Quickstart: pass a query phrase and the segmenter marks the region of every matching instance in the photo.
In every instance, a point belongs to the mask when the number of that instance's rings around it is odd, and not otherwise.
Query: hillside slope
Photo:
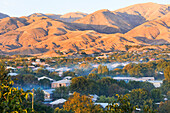
[[[28,16],[29,17],[48,17],[48,18],[61,20],[67,22],[72,22],[78,19],[85,17],[87,14],[86,13],[78,12],[71,12],[69,13],[62,15],[57,14],[59,15],[53,14],[49,14],[35,13]]]
[[[0,19],[4,18],[9,17],[7,14],[0,13]]]
[[[58,50],[66,53],[74,51],[85,51],[86,53],[103,52],[117,51],[118,50],[122,51],[126,51],[126,44],[131,46],[135,45],[146,45],[150,47],[154,45],[166,44],[170,44],[170,15],[169,8],[166,7],[169,5],[163,5],[151,3],[147,3],[145,4],[138,4],[114,11],[104,10],[100,10],[88,15],[79,12],[75,13],[69,13],[65,15],[60,15],[46,14],[36,13],[31,15],[27,17],[22,17],[18,18],[14,17],[9,17],[0,19],[0,54],[7,54],[11,55],[16,54],[32,54],[36,55],[40,54],[46,56],[56,56],[60,55],[57,52]],[[55,18],[65,18],[69,19],[74,18],[82,18],[73,22],[66,22]],[[160,13],[160,9],[164,9],[162,13]],[[142,8],[145,9],[145,5],[147,10],[141,10]],[[148,11],[150,15],[147,16]]]
[[[165,44],[169,44],[170,42],[170,11],[169,13],[163,16],[162,17],[155,20],[150,21],[143,24],[133,29],[125,34],[126,37],[132,37],[136,39],[140,42],[141,42],[154,45]]]

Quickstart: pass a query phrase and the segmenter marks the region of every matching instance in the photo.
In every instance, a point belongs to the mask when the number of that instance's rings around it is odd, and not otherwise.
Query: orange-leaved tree
[[[69,98],[68,101],[66,101],[64,105],[63,104],[64,109],[68,111],[72,111],[76,113],[95,113],[102,112],[102,110],[99,105],[94,105],[94,103],[91,98],[91,97],[84,95],[80,95],[80,93],[74,92],[72,97]]]

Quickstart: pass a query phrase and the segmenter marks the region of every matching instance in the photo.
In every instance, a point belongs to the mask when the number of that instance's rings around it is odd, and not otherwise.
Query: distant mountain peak
[[[61,16],[61,18],[71,18],[69,17],[74,18],[81,18],[86,16],[87,14],[86,13],[78,12],[69,12],[71,13],[67,13]]]
[[[99,12],[111,12],[107,9],[103,9],[96,11],[96,13]]]
[[[0,13],[0,19],[8,17],[10,17],[10,16],[6,14]]]

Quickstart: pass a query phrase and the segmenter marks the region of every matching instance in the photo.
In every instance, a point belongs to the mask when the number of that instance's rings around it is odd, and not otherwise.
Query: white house
[[[105,55],[96,57],[96,59],[107,59],[108,57],[108,55],[104,54]]]
[[[110,104],[108,103],[93,103],[96,105],[100,105],[104,108]]]
[[[8,73],[9,76],[15,76],[19,74],[16,73]]]
[[[60,77],[63,75],[63,72],[73,70],[70,68],[66,67],[62,67],[54,70],[57,72],[58,72]]]
[[[5,68],[12,71],[10,71],[11,73],[16,71],[16,68],[9,66],[8,66]]]
[[[51,87],[52,88],[62,87],[62,86],[66,87],[70,86],[71,82],[71,80],[58,80],[60,81],[52,82]]]
[[[155,80],[154,77],[143,77],[139,78],[133,77],[113,77],[113,79],[118,80],[118,81],[123,80],[127,82],[132,81],[139,81],[143,82],[148,81],[154,81]]]
[[[44,94],[45,94],[44,97],[45,100],[49,100],[53,98],[52,97],[53,91],[55,91],[55,89],[46,89],[48,90],[43,90]]]
[[[40,59],[36,59],[36,62],[41,62]]]
[[[37,71],[39,69],[44,69],[40,67],[36,67],[36,68],[31,69],[34,71]]]
[[[62,98],[60,99],[58,99],[48,104],[51,104],[52,106],[55,105],[62,104],[66,102],[67,100]]]
[[[164,82],[161,80],[157,80],[153,81],[147,81],[153,84],[156,88],[162,86],[160,85]]]
[[[34,69],[36,67],[34,66],[28,66],[28,68]]]
[[[55,71],[55,68],[47,67],[46,66],[46,71],[47,69],[50,73]]]

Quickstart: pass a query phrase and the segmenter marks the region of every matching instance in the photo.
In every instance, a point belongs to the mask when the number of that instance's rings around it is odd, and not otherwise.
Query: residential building
[[[68,100],[61,98],[62,99],[58,99],[48,104],[51,104],[52,106],[56,105],[63,104]]]
[[[14,76],[18,75],[18,73],[8,73],[9,76]]]
[[[139,78],[133,77],[113,77],[113,79],[118,80],[118,81],[123,80],[127,82],[132,81],[139,81],[143,82],[148,81],[154,81],[155,80],[154,77],[143,77]]]
[[[16,68],[9,66],[6,67],[7,70],[10,70],[11,74],[12,73],[16,71]]]
[[[43,90],[43,91],[45,95],[44,94],[44,99],[47,100],[52,99],[53,90],[54,91],[56,90],[54,89],[46,89],[48,90]]]
[[[92,95],[88,95],[92,97],[92,101],[94,102],[98,100],[97,99],[99,98],[99,96],[95,94],[94,95],[90,94]]]
[[[71,80],[58,80],[60,81],[52,82],[51,87],[52,88],[62,87],[62,86],[66,87],[70,86],[71,82]]]
[[[50,73],[55,71],[55,68],[47,67],[46,66],[46,71],[47,69]]]
[[[153,81],[147,81],[153,84],[156,88],[161,86],[163,82],[162,80],[157,80]]]
[[[107,59],[108,57],[108,55],[104,54],[105,55],[96,57],[96,59]]]
[[[106,108],[107,105],[108,107],[109,103],[94,103],[94,105],[99,105],[103,107],[101,108]]]

